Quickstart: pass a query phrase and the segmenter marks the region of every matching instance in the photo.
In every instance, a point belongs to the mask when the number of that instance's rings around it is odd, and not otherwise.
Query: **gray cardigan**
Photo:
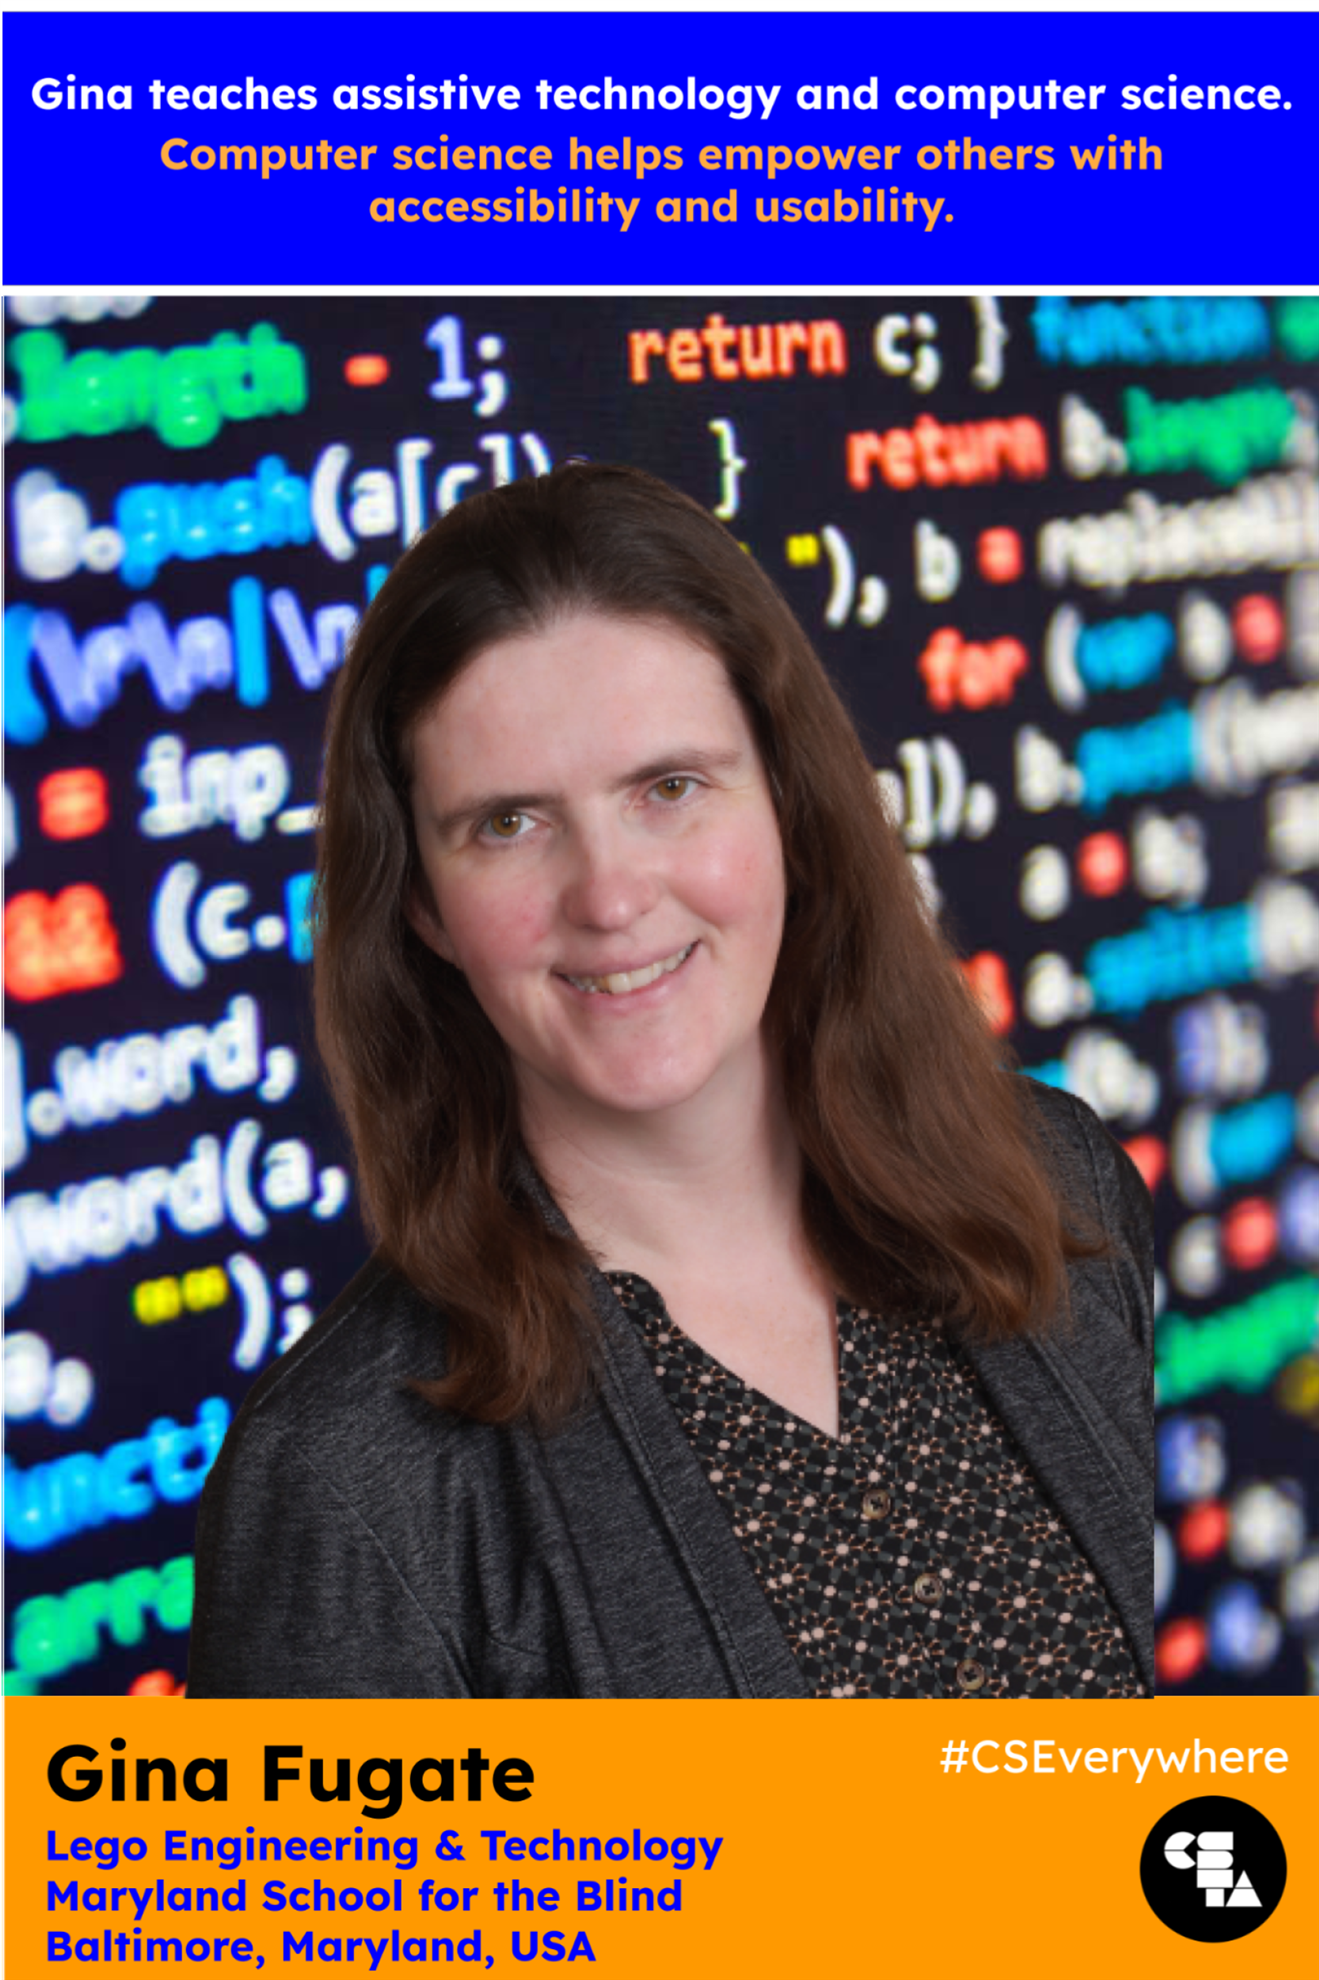
[[[204,1490],[188,1690],[193,1697],[805,1697],[807,1688],[767,1598],[606,1280],[592,1275],[604,1346],[600,1393],[578,1420],[551,1438],[440,1413],[406,1385],[442,1367],[443,1318],[391,1269],[372,1259],[292,1350],[249,1393]],[[966,1349],[985,1387],[1101,1579],[1130,1638],[1144,1683],[1152,1690],[1152,1239],[1149,1198],[1135,1167],[1082,1102],[1032,1084],[1057,1179],[1066,1197],[1094,1210],[1114,1241],[1113,1255],[1069,1269],[1074,1323],[1047,1336]]]

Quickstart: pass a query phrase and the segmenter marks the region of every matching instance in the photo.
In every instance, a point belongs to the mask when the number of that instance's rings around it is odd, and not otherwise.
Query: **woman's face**
[[[675,625],[584,615],[488,649],[466,668],[414,731],[413,815],[430,901],[414,900],[409,917],[429,947],[460,969],[512,1056],[525,1106],[635,1113],[676,1108],[700,1095],[738,1097],[763,1068],[762,1022],[782,938],[785,902],[784,858],[769,786],[746,716],[720,661]]]

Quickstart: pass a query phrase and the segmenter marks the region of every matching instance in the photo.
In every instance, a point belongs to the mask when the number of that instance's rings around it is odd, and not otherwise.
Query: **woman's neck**
[[[808,1242],[801,1211],[801,1157],[779,1081],[764,1058],[754,1077],[703,1092],[677,1109],[634,1115],[590,1116],[575,1108],[538,1108],[524,1092],[523,1126],[529,1148],[567,1218],[602,1267],[631,1270],[657,1287],[674,1322],[697,1344],[754,1389],[831,1436],[838,1434],[836,1315],[828,1275]]]
[[[526,1090],[523,1096],[523,1133],[533,1158],[572,1226],[603,1266],[632,1268],[649,1277],[669,1266],[689,1273],[704,1261],[801,1245],[801,1159],[777,1071],[763,1049],[750,1062],[676,1108],[641,1114],[595,1110],[575,1104],[573,1097]]]

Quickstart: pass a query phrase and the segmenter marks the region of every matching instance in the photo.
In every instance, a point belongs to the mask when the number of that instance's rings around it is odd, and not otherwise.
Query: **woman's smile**
[[[564,979],[571,985],[589,995],[606,994],[611,998],[635,998],[638,993],[663,978],[674,974],[687,962],[697,945],[694,940],[673,954],[659,961],[613,969],[601,974],[581,974],[563,972]]]

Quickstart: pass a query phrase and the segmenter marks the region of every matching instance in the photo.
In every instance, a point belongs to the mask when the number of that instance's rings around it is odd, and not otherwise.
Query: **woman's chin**
[[[675,1079],[671,1076],[599,1082],[581,1090],[585,1103],[603,1115],[616,1114],[640,1121],[648,1116],[667,1116],[698,1100],[708,1084],[708,1076]]]
[[[675,1064],[671,1058],[651,1064],[634,1054],[613,1064],[594,1063],[551,1081],[553,1103],[583,1118],[625,1117],[638,1122],[649,1116],[671,1116],[686,1106],[697,1102],[717,1077],[718,1069],[703,1056],[700,1061]]]

